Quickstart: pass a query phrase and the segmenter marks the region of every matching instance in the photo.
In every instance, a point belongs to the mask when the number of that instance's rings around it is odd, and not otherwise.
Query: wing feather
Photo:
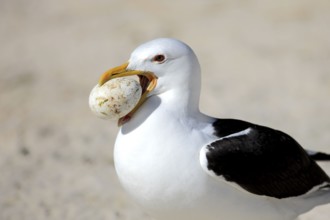
[[[203,151],[205,153],[206,163],[204,168],[218,176],[223,177],[226,181],[233,182],[249,192],[259,195],[264,195],[279,198],[284,198],[302,195],[319,185],[330,182],[330,180],[326,173],[312,160],[303,148],[292,138],[288,135],[280,131],[242,121],[230,119],[219,119],[214,123],[215,133],[219,138],[213,142],[207,145]]]

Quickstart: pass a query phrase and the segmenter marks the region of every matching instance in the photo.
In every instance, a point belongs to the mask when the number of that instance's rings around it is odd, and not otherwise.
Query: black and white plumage
[[[162,38],[145,43],[134,50],[128,63],[106,72],[100,79],[100,85],[113,77],[138,75],[144,88],[142,98],[137,108],[118,122],[121,126],[115,145],[114,156],[117,174],[123,186],[136,201],[157,219],[168,220],[217,220],[221,219],[232,220],[291,220],[316,206],[330,202],[330,180],[326,173],[315,163],[317,153],[306,151],[293,139],[285,133],[273,129],[234,119],[216,119],[202,114],[199,110],[200,78],[200,67],[196,56],[189,46],[177,40]],[[321,159],[330,159],[330,155],[322,154]]]
[[[233,182],[249,192],[255,194],[268,196],[280,199],[285,198],[299,196],[305,194],[314,188],[318,189],[326,187],[330,187],[330,179],[327,175],[295,140],[283,132],[266,127],[238,120],[228,119],[218,119],[213,124],[216,134],[219,138],[205,147],[206,161],[207,172],[213,171],[215,175],[223,177],[226,181]]]

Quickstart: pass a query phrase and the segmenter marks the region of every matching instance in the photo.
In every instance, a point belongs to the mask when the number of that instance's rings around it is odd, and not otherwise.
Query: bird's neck
[[[194,90],[190,90],[189,88],[180,87],[180,88],[170,90],[160,95],[159,96],[161,100],[161,104],[163,108],[172,113],[175,114],[180,117],[184,117],[186,118],[190,117],[194,117],[200,113],[199,108],[199,89]]]

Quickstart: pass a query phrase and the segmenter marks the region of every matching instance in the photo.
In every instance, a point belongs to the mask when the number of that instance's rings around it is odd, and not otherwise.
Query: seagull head
[[[129,61],[119,66],[112,68],[104,73],[99,80],[99,85],[102,85],[109,80],[114,78],[138,75],[142,89],[142,94],[138,103],[130,113],[119,119],[118,125],[122,125],[128,121],[138,109],[142,107],[146,99],[152,96],[156,96],[171,92],[176,94],[172,97],[179,96],[183,96],[188,98],[192,96],[199,98],[200,84],[200,66],[197,57],[189,46],[178,40],[170,38],[160,38],[145,43],[137,47],[132,53],[129,59]],[[196,95],[191,95],[196,93]]]

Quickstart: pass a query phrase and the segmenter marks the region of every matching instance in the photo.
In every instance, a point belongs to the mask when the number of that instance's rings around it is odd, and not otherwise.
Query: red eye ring
[[[161,63],[165,61],[165,56],[161,54],[157,54],[159,55],[155,55],[152,60],[154,62]]]

